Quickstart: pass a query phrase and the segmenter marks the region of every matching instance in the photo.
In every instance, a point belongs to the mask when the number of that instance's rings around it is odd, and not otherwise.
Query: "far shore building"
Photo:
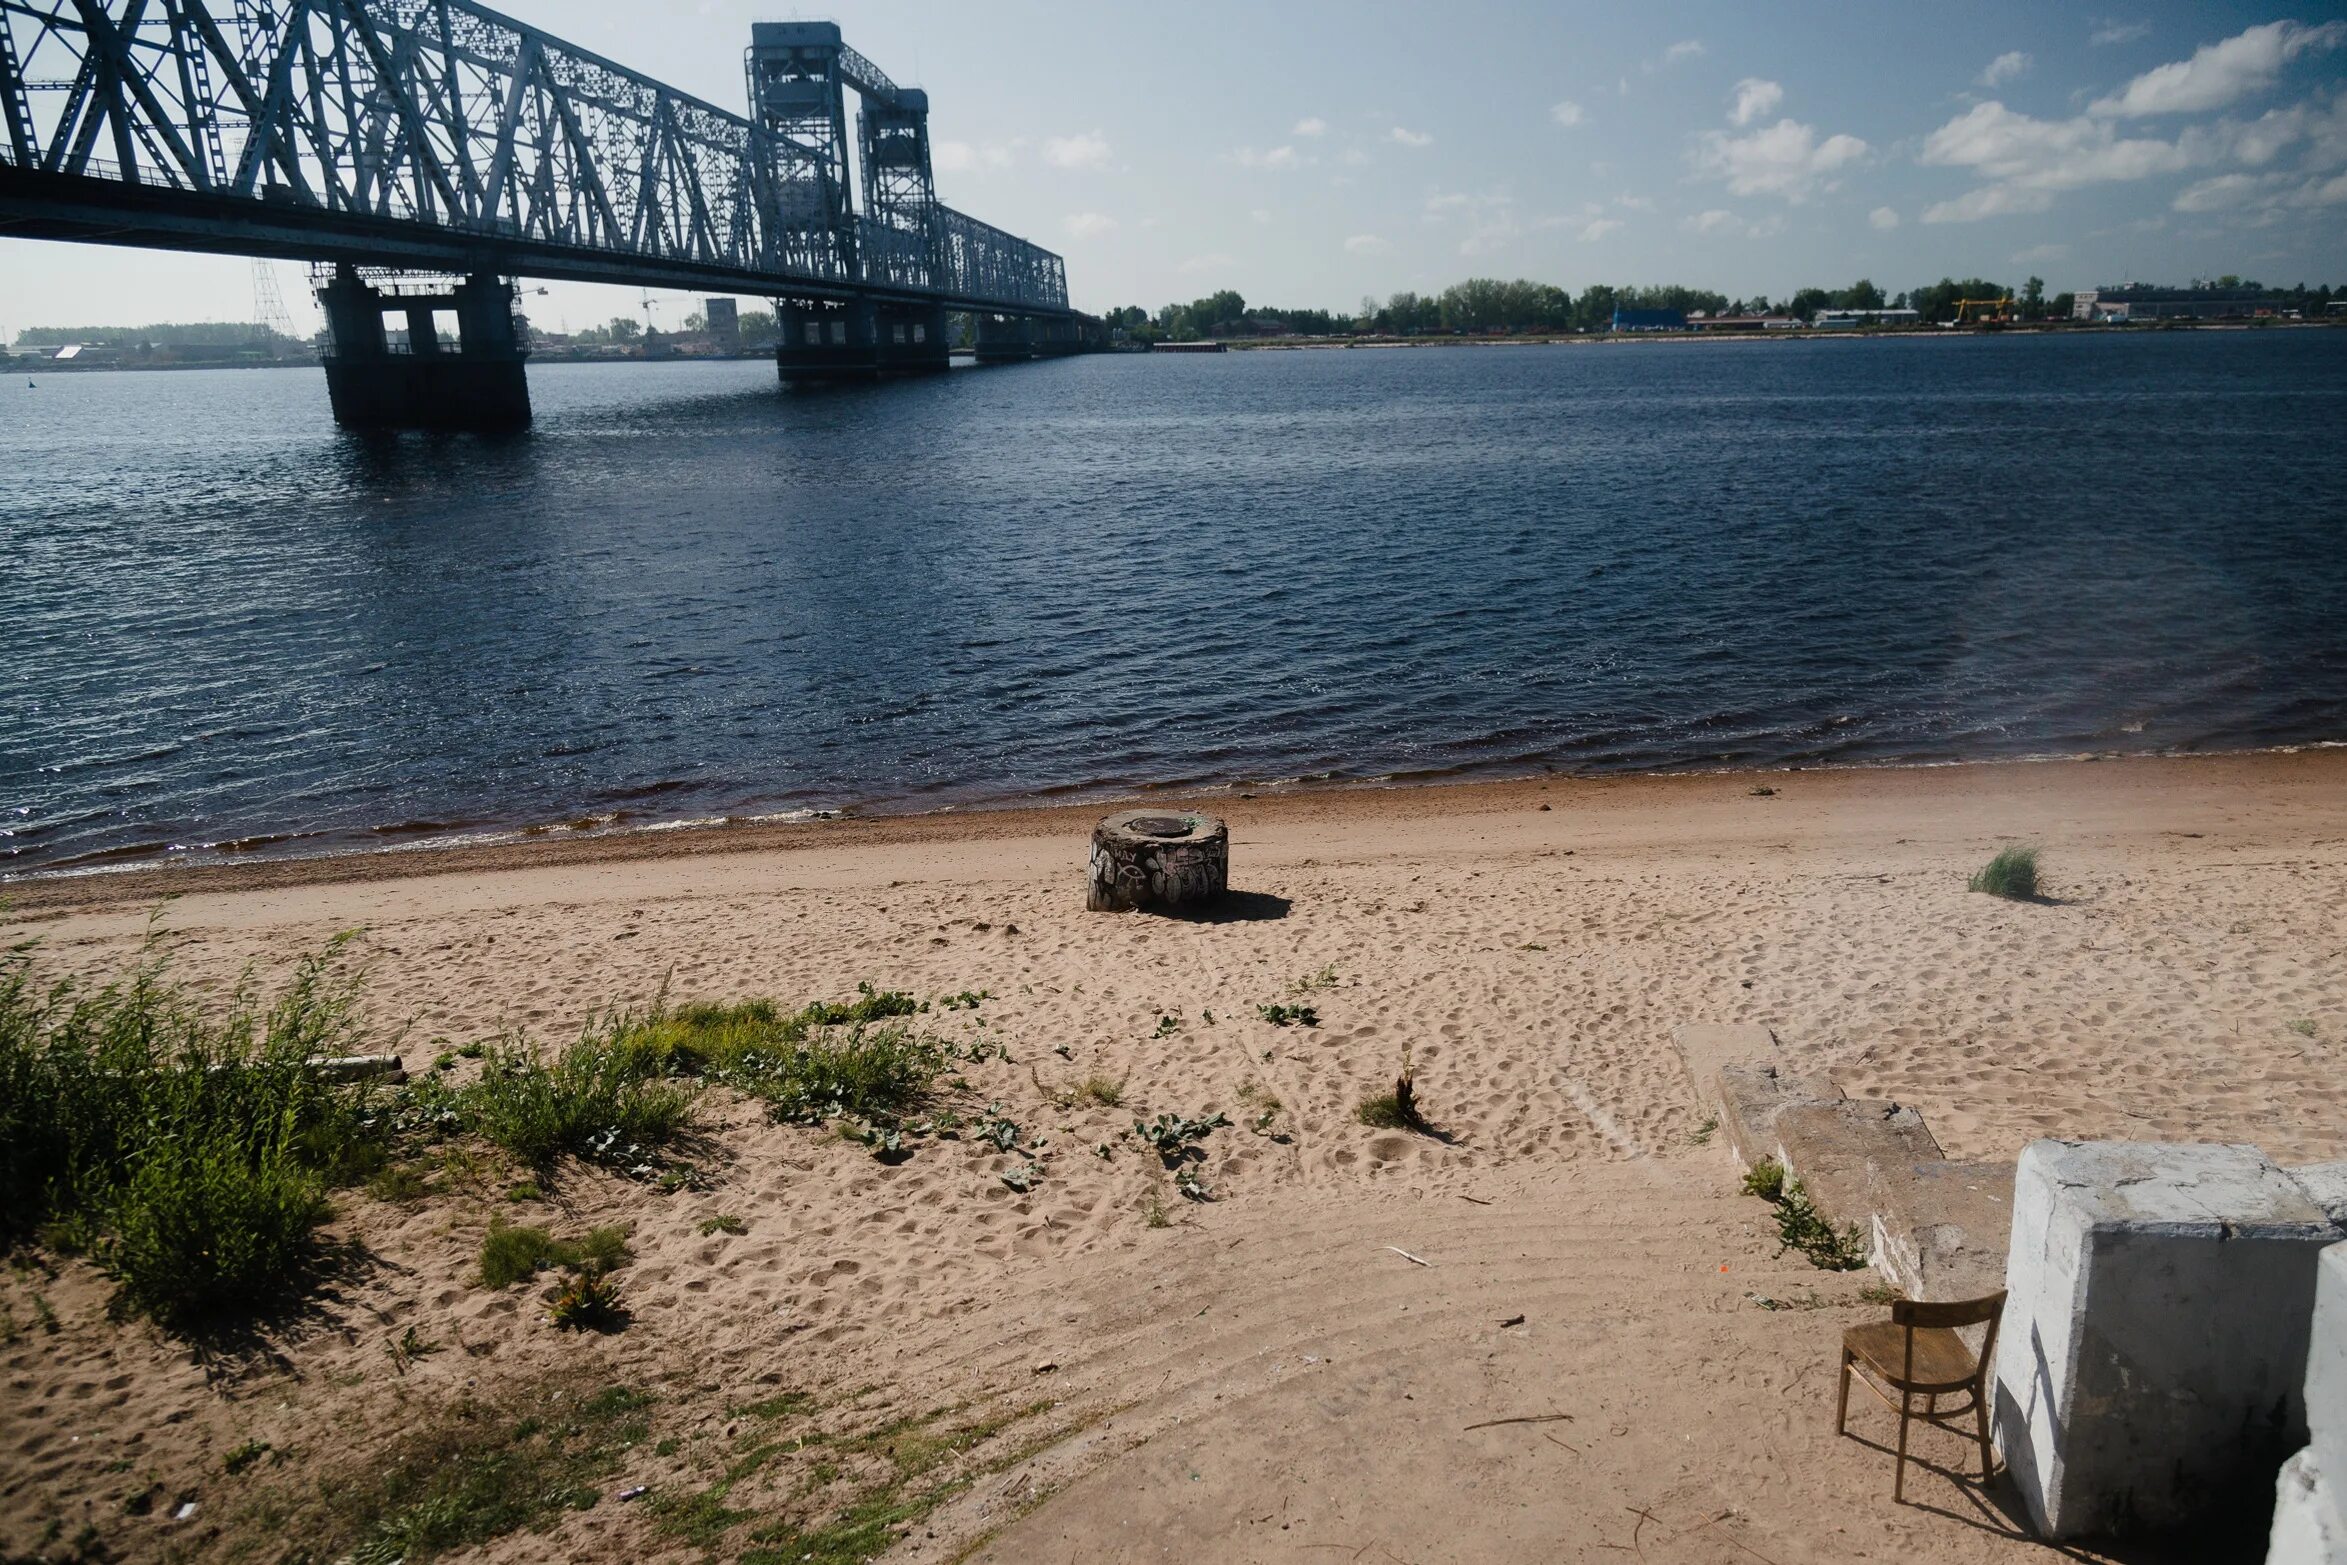
[[[1817,311],[1811,324],[1818,329],[1852,329],[1868,325],[1915,326],[1921,323],[1920,312],[1914,309],[1896,308],[1861,309],[1853,308],[1830,308]]]
[[[1714,333],[1753,333],[1799,329],[1804,324],[1798,317],[1774,315],[1727,315],[1711,316],[1699,315],[1686,322],[1690,330]]]
[[[1688,322],[1683,312],[1675,309],[1630,309],[1618,308],[1613,313],[1611,327],[1613,332],[1672,332],[1686,330]]]
[[[2123,285],[2080,291],[2073,296],[2073,319],[2105,322],[2277,318],[2300,307],[2297,300],[2256,288],[2210,286],[2173,289],[2129,282]]]

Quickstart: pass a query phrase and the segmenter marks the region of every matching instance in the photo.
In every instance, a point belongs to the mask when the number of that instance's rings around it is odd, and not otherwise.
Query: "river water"
[[[333,428],[317,370],[63,375],[0,386],[0,872],[233,851],[315,851],[578,821],[624,826],[833,809],[912,810],[1181,787],[1595,771],[1913,763],[2090,752],[2189,751],[2347,740],[2347,331],[2277,331],[1093,357],[836,392],[784,394],[761,362],[537,367],[537,425],[524,437],[354,436]]]

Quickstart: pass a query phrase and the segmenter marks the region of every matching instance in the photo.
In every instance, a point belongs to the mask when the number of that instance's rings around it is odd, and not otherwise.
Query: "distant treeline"
[[[145,351],[170,348],[257,348],[283,353],[306,351],[309,343],[254,323],[201,322],[193,323],[162,323],[140,326],[37,327],[22,329],[15,338],[18,347],[61,347],[75,344]]]
[[[1527,280],[1468,279],[1436,294],[1397,293],[1382,301],[1367,297],[1351,316],[1326,310],[1250,307],[1239,293],[1227,289],[1186,304],[1169,304],[1153,312],[1136,306],[1110,312],[1109,321],[1140,341],[1187,341],[1213,337],[1264,335],[1325,336],[1591,332],[1609,330],[1615,309],[1794,316],[1808,322],[1822,309],[1915,309],[1926,323],[1954,321],[1960,300],[2014,299],[2014,314],[2025,320],[2068,318],[2073,294],[2046,294],[2044,280],[2032,276],[2019,286],[1977,278],[1948,279],[1891,296],[1867,278],[1840,289],[1808,287],[1779,300],[1760,294],[1739,298],[1709,290],[1673,285],[1590,285],[1577,294],[1556,286]],[[2291,300],[2310,316],[2320,313],[2347,288],[2299,286],[2270,291]],[[2227,277],[2217,285],[2259,290],[2260,284]]]

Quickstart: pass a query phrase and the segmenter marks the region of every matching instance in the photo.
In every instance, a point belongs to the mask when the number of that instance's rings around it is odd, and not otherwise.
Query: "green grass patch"
[[[647,1438],[649,1397],[623,1385],[595,1388],[574,1382],[554,1385],[504,1403],[465,1399],[364,1466],[317,1487],[309,1500],[281,1512],[282,1537],[301,1537],[307,1558],[373,1565],[424,1561],[524,1531],[539,1531],[567,1511],[592,1508],[629,1449]]]
[[[1742,1179],[1743,1192],[1773,1203],[1778,1202],[1783,1196],[1785,1185],[1785,1172],[1783,1166],[1771,1157],[1752,1165]]]
[[[543,1271],[564,1270],[599,1276],[623,1265],[631,1258],[624,1226],[594,1227],[576,1241],[559,1239],[543,1227],[509,1224],[494,1218],[480,1253],[481,1280],[487,1288],[503,1289],[528,1280]]]
[[[1365,1096],[1357,1105],[1356,1116],[1363,1125],[1380,1129],[1407,1129],[1412,1128],[1403,1112],[1396,1094],[1391,1091]]]
[[[1967,889],[2013,900],[2033,900],[2039,895],[2038,856],[2036,849],[2014,846],[2002,850],[1979,872],[1970,879]]]

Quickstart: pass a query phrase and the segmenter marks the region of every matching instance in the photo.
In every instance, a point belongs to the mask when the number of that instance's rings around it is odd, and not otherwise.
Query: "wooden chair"
[[[1965,1435],[1952,1421],[1972,1413],[1982,1456],[1984,1484],[1994,1472],[1994,1461],[1986,1410],[1988,1380],[1993,1373],[1997,1334],[2006,1295],[2003,1291],[1975,1300],[1932,1303],[1902,1300],[1891,1303],[1891,1320],[1848,1328],[1844,1334],[1835,1433],[1845,1433],[1850,1380],[1855,1376],[1900,1415],[1894,1486],[1894,1501],[1902,1503],[1909,1422],[1918,1419]],[[1986,1322],[1987,1332],[1976,1358],[1957,1329]],[[1940,1396],[1969,1392],[1969,1403],[1942,1413],[1937,1406]],[[1923,1411],[1912,1408],[1916,1396],[1928,1399]]]

